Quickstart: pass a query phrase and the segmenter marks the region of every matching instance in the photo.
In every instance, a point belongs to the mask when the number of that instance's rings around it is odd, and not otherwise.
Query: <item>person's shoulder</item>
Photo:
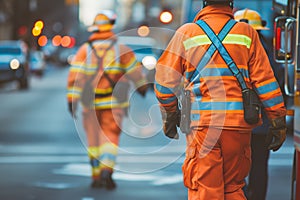
[[[186,23],[180,26],[177,30],[177,32],[183,33],[190,32],[190,31],[195,29],[195,28],[199,26],[195,23],[189,22],[191,23]]]
[[[235,30],[241,32],[247,33],[251,35],[256,34],[257,32],[252,26],[245,22],[237,22],[235,26]]]

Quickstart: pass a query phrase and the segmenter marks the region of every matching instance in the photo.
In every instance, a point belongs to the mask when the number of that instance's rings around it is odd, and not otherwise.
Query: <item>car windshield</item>
[[[17,55],[17,54],[21,54],[21,50],[18,48],[12,48],[4,47],[0,47],[0,55],[3,54],[1,55],[6,54],[6,55],[10,54]]]

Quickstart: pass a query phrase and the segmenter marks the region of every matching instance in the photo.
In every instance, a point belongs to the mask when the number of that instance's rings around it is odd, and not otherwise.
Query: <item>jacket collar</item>
[[[196,16],[194,19],[194,22],[198,21],[199,19],[206,20],[204,19],[215,18],[229,18],[234,19],[233,12],[233,11],[229,6],[215,5],[209,5],[211,6],[207,6],[200,11]]]
[[[116,36],[112,31],[108,31],[106,32],[96,32],[92,34],[89,38],[89,41],[100,40],[116,40]]]

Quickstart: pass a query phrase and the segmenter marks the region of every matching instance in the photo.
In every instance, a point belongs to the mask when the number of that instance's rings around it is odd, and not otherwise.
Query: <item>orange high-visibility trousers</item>
[[[121,124],[123,119],[124,113],[123,109],[121,108],[116,108],[114,109],[92,110],[88,109],[84,109],[83,112],[83,125],[86,132],[88,146],[100,146],[105,143],[110,142],[116,145],[120,144],[119,143],[119,139],[121,131]]]
[[[224,130],[206,127],[208,128],[199,128],[187,136],[187,143],[186,158],[182,167],[184,178],[184,183],[188,190],[188,200],[246,200],[242,189],[245,184],[245,179],[249,172],[251,164],[251,149],[250,145],[251,135],[251,131]]]
[[[85,108],[83,111],[83,123],[86,134],[88,147],[87,148],[91,166],[92,168],[92,179],[97,180],[102,170],[105,169],[112,171],[115,165],[118,149],[119,140],[121,131],[121,124],[123,119],[124,113],[122,108],[95,110]]]

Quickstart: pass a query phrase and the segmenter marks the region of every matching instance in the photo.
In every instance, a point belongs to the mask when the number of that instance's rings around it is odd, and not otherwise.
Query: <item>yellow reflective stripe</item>
[[[108,94],[112,93],[112,87],[108,87],[110,88],[101,89],[103,88],[97,88],[95,89],[95,93],[100,94]]]
[[[209,38],[205,35],[197,35],[199,36],[195,36],[184,41],[183,44],[185,48],[185,50],[187,50],[194,47],[204,45],[211,44],[211,42]]]
[[[129,102],[127,101],[123,103],[119,103],[115,97],[111,96],[108,97],[98,98],[97,97],[94,101],[94,104],[95,108],[102,109],[120,108],[124,108],[129,106]]]
[[[252,41],[250,37],[244,35],[236,34],[228,34],[223,41],[223,44],[234,44],[243,45],[247,47],[249,49],[251,45]],[[198,46],[207,45],[211,44],[211,42],[207,36],[205,35],[197,35],[199,36],[195,36],[184,41],[183,44],[185,48],[185,50],[188,50],[194,47]]]
[[[67,89],[67,97],[70,98],[79,98],[82,91],[82,88],[75,87],[71,87]]]
[[[92,147],[88,147],[87,151],[88,149],[88,156],[91,158],[98,158],[100,153],[99,147],[97,146],[90,146]]]
[[[244,35],[234,34],[228,34],[223,41],[224,44],[237,44],[246,46],[249,49],[250,48],[252,41],[250,37]]]
[[[108,152],[114,155],[117,155],[118,151],[118,146],[115,144],[110,142],[106,142],[108,143],[105,143],[99,146],[100,154],[103,154],[104,152]]]

